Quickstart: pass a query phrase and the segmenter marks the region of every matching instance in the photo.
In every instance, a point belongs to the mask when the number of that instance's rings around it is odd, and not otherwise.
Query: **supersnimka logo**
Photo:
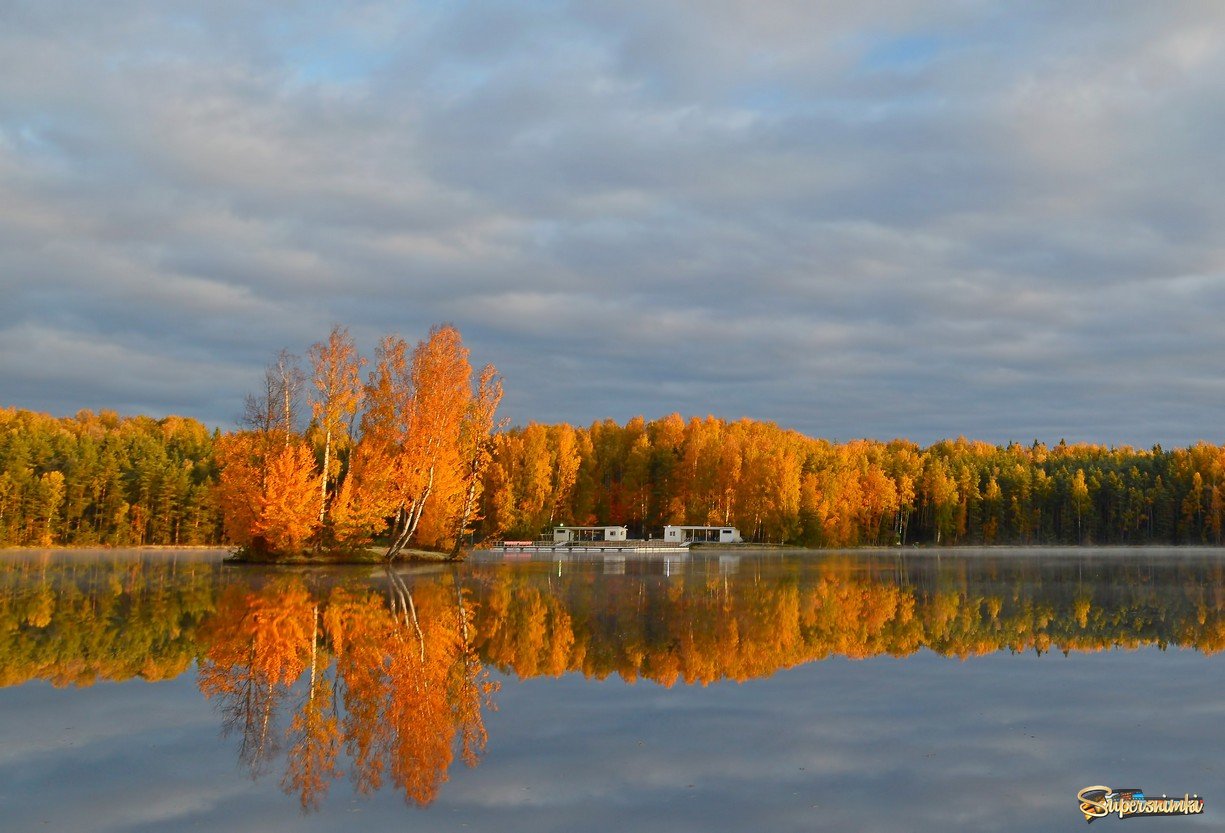
[[[1115,814],[1121,819],[1144,816],[1162,816],[1203,814],[1205,802],[1200,796],[1186,793],[1182,796],[1170,796],[1150,797],[1140,788],[1122,789],[1113,789],[1107,786],[1098,785],[1082,788],[1077,794],[1079,808],[1087,823]]]

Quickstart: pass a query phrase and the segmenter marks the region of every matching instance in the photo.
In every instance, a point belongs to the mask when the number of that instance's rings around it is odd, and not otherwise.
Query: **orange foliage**
[[[199,686],[206,697],[220,699],[227,728],[242,735],[242,757],[258,773],[282,738],[290,743],[282,788],[298,796],[304,809],[316,809],[334,779],[342,775],[341,749],[349,755],[351,776],[359,792],[372,792],[390,780],[411,804],[429,804],[445,781],[457,745],[467,765],[476,765],[486,740],[481,713],[494,689],[471,647],[470,600],[448,580],[410,589],[401,578],[390,573],[391,607],[377,595],[336,588],[323,603],[313,600],[300,578],[282,581],[257,591],[231,587],[218,600],[217,612],[203,631],[208,646],[199,669]],[[309,669],[309,684],[283,736],[276,731],[276,714],[294,682]],[[344,705],[343,717],[337,712],[335,691]]]
[[[347,421],[357,413],[363,393],[359,370],[366,361],[361,358],[347,329],[336,326],[332,330],[327,341],[313,344],[308,353],[313,371],[312,381],[317,393],[312,405],[312,413],[324,437],[324,458],[320,481],[320,523],[325,519],[327,500],[327,483],[339,474],[339,457],[333,457],[334,445],[348,446]]]
[[[412,590],[413,626],[409,626],[407,609],[389,610],[375,595],[357,596],[339,590],[333,597],[324,618],[337,654],[337,674],[343,677],[346,714],[343,730],[353,763],[352,776],[360,792],[378,790],[386,777],[402,790],[407,801],[423,805],[433,801],[452,761],[452,746],[458,734],[466,763],[474,766],[485,743],[481,709],[493,689],[465,643],[464,601],[441,582]],[[410,593],[406,586],[396,592]]]
[[[220,699],[225,731],[241,736],[240,758],[257,774],[276,750],[278,739],[272,729],[274,717],[291,684],[301,675],[311,654],[316,609],[301,582],[290,581],[273,584],[258,593],[234,586],[224,592],[219,600],[216,614],[203,629],[207,650],[199,665],[198,684],[205,697]]]
[[[278,451],[269,462],[260,515],[255,525],[255,534],[262,536],[274,551],[297,551],[315,532],[319,525],[315,492],[316,478],[314,471],[314,457],[304,444],[289,444]]]
[[[279,445],[254,432],[243,432],[222,437],[218,447],[220,474],[217,495],[223,513],[226,536],[231,542],[242,545],[258,545],[277,551],[299,550],[318,527],[314,459],[309,449],[298,441]]]
[[[365,387],[366,406],[361,421],[361,436],[353,452],[348,476],[337,497],[333,514],[338,536],[357,542],[381,529],[383,518],[394,517],[388,557],[393,557],[414,537],[440,549],[452,543],[474,511],[479,476],[487,460],[486,443],[494,428],[493,413],[501,397],[501,386],[491,365],[482,374],[477,395],[473,395],[468,352],[454,326],[435,327],[410,353],[403,339],[387,336],[377,350],[375,366]]]
[[[217,457],[220,473],[217,491],[217,499],[223,515],[224,531],[228,540],[239,545],[248,545],[255,534],[263,503],[261,461],[255,437],[252,433],[243,432],[223,436],[217,445]]]
[[[338,718],[329,705],[328,692],[321,690],[324,678],[321,673],[318,677],[320,685],[313,684],[307,700],[295,714],[290,727],[290,745],[285,776],[282,781],[282,787],[287,793],[298,794],[303,810],[317,809],[329,786],[329,782],[343,774],[338,762],[341,743]]]
[[[625,523],[632,537],[657,535],[664,524],[729,525],[738,527],[746,540],[836,547],[922,543],[1225,543],[1225,449],[1204,443],[1173,451],[1065,444],[1002,447],[960,438],[923,448],[907,440],[831,442],[804,436],[768,422],[691,419],[686,423],[676,414],[649,423],[637,416],[623,425],[604,419],[585,428],[532,424],[500,434],[484,476],[481,535],[531,539],[555,524]]]
[[[314,626],[315,608],[305,587],[298,581],[291,580],[273,584],[259,592],[252,592],[240,587],[229,587],[218,600],[217,611],[206,628],[207,649],[200,670],[200,687],[207,697],[234,693],[251,679],[266,687],[288,686],[301,675],[310,657]]]

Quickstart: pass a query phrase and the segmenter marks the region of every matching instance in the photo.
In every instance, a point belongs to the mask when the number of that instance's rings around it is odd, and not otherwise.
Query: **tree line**
[[[61,418],[10,408],[0,408],[0,545],[108,545],[119,546],[215,544],[221,542],[221,523],[216,491],[218,475],[216,451],[220,435],[194,419],[172,416],[157,420],[146,417],[121,417],[113,412],[80,411],[75,417]]]
[[[664,524],[736,525],[747,540],[824,547],[925,544],[1221,544],[1225,527],[1225,447],[1204,443],[1172,450],[1061,443],[1001,446],[958,438],[924,448],[908,440],[829,442],[761,421],[684,418],[676,414],[648,422],[638,417],[622,425],[606,419],[586,427],[532,424],[498,434],[482,485],[480,534],[486,537],[531,538],[555,525],[625,524],[635,536],[659,535]]]
[[[269,364],[260,390],[248,396],[240,430],[222,434],[186,417],[122,417],[110,412],[61,418],[9,408],[0,410],[0,545],[67,545],[228,544],[271,555],[317,550],[344,553],[376,547],[390,559],[412,546],[460,555],[461,547],[497,539],[545,536],[552,525],[626,524],[637,537],[657,536],[665,524],[733,525],[750,541],[834,547],[928,544],[1221,544],[1225,535],[1225,447],[1205,443],[1174,450],[1075,444],[996,445],[959,438],[924,447],[907,440],[830,442],[760,421],[669,417],[576,425],[533,423],[507,430],[496,416],[503,384],[492,364],[475,373],[458,329],[440,324],[415,345],[389,334],[367,360],[342,326],[307,351],[304,361],[284,350]]]

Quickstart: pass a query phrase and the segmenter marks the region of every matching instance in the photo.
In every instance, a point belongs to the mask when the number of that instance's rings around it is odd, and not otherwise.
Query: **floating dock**
[[[553,553],[557,554],[576,553],[595,553],[606,554],[629,553],[660,553],[678,555],[688,553],[688,543],[679,544],[663,542],[626,540],[622,541],[586,541],[557,543],[546,541],[504,541],[491,546],[489,551],[509,554],[520,553]]]

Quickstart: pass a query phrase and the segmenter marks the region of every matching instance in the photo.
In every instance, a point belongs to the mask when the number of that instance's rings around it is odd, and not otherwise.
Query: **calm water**
[[[459,569],[256,570],[222,566],[216,552],[0,552],[0,828],[7,830],[233,830],[780,831],[1083,830],[1075,792],[1097,784],[1207,797],[1204,816],[1128,820],[1129,829],[1219,830],[1225,817],[1225,550],[1078,550],[893,553],[729,554],[507,561],[479,556]]]

